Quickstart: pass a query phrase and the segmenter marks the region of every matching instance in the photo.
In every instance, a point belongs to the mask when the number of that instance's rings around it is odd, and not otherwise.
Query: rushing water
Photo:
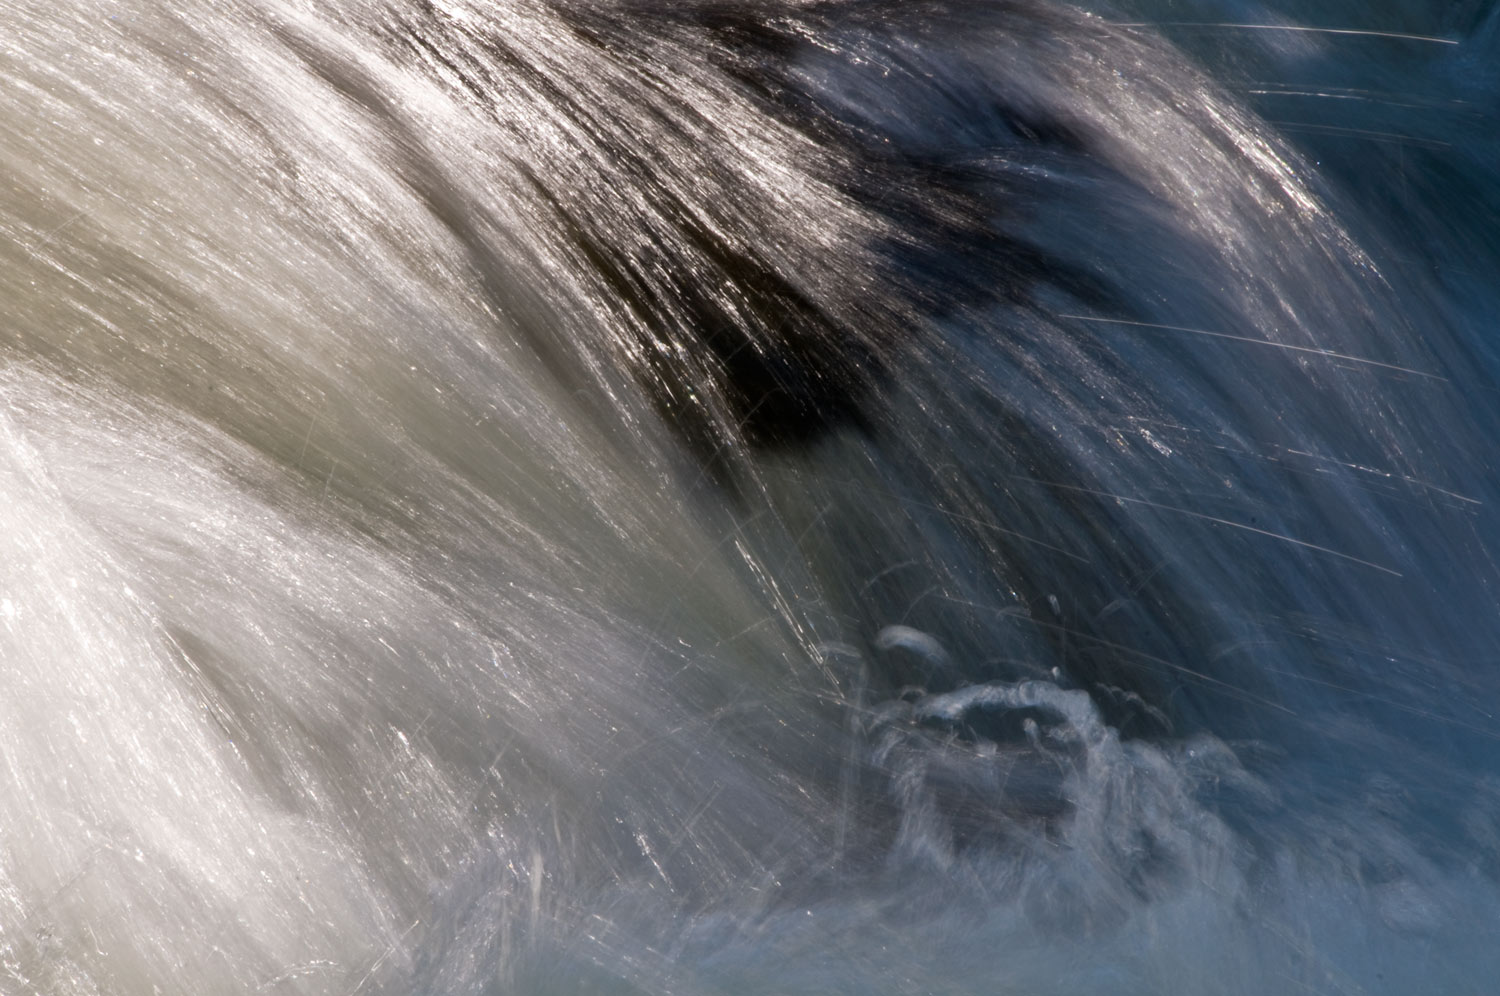
[[[1500,328],[1500,14],[1483,4],[1146,2],[1087,12],[1042,0],[981,3],[583,0],[6,0],[0,37],[0,993],[507,993],[1491,993],[1500,964]]]

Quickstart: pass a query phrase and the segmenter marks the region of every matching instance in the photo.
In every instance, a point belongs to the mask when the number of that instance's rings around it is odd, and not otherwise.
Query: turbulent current
[[[1500,969],[1500,11],[1486,2],[1139,0],[1081,8],[1044,0],[7,0],[0,12],[0,994],[158,994],[1487,994]]]

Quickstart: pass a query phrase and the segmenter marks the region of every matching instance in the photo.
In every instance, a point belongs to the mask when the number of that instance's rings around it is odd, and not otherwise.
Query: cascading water
[[[1135,3],[1090,12],[1052,2],[511,0],[10,0],[0,26],[0,993],[1488,993],[1500,964],[1500,541],[1495,320],[1500,275],[1500,15],[1483,5]]]

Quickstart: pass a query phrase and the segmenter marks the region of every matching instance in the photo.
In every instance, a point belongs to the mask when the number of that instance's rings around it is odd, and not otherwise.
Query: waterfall
[[[1489,993],[1500,964],[1500,455],[1500,173],[1500,14],[1483,4],[1172,2],[846,0],[10,0],[0,33],[0,993],[90,994]]]

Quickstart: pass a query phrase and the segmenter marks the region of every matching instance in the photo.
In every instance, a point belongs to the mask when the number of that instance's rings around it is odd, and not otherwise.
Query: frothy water
[[[1090,11],[1044,2],[608,2],[604,0],[14,1],[0,19],[0,993],[1489,993],[1500,964],[1500,606],[1496,288],[1500,288],[1500,18],[1482,5],[1129,3]]]

